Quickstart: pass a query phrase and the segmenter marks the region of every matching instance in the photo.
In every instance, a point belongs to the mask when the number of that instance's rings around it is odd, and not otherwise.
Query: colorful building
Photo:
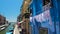
[[[60,1],[58,0],[32,0],[32,1],[29,7],[30,7],[31,10],[32,8],[31,13],[32,11],[32,16],[30,18],[30,25],[32,30],[31,31],[32,33],[30,34],[60,34],[60,22],[59,24],[60,20],[59,16],[60,18],[59,13],[60,9],[59,11],[60,7]]]
[[[21,14],[20,15],[22,16],[18,16],[17,21],[25,21],[22,23],[22,25],[24,29],[24,34],[29,34],[30,33],[29,30],[29,24],[30,20],[29,19],[30,15],[30,11],[28,7],[30,3],[28,3],[32,0],[24,0],[22,5],[21,8]],[[21,19],[22,20],[20,20],[20,19]]]

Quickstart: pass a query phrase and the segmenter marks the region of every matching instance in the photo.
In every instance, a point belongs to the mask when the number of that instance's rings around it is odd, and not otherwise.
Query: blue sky
[[[17,17],[20,13],[20,8],[22,4],[23,0],[0,0],[0,14],[1,14],[6,17],[6,19],[10,22],[16,22],[17,18]]]

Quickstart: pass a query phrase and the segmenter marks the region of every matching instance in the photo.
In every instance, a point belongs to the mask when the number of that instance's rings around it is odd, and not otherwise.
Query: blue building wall
[[[52,4],[51,8],[50,9],[50,15],[52,19],[52,24],[54,25],[49,25],[48,21],[47,21],[44,23],[37,22],[36,19],[32,18],[32,22],[30,22],[30,24],[32,27],[32,34],[39,34],[39,28],[42,27],[48,28],[48,34],[60,34],[60,22],[59,24],[60,17],[59,19],[60,15],[59,17],[60,5],[60,0],[51,0]],[[43,6],[42,1],[43,0],[33,0],[30,6],[31,10],[32,8],[32,13],[33,17],[44,12],[42,9]]]

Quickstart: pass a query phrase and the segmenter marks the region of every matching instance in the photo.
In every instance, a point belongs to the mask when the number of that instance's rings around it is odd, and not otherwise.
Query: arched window
[[[26,13],[24,14],[25,18],[29,18],[30,17],[30,13]]]

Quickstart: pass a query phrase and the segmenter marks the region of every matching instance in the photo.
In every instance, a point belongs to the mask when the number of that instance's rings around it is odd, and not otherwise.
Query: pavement
[[[16,23],[13,34],[21,34],[19,32],[18,25]]]

